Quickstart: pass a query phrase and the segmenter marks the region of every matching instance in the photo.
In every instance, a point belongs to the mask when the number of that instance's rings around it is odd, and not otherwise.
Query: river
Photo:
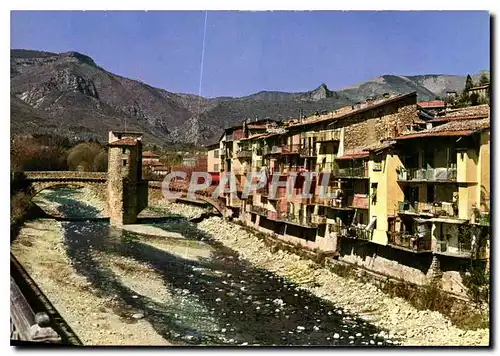
[[[216,241],[180,215],[163,212],[161,206],[153,210],[163,218],[150,218],[124,229],[111,228],[106,220],[95,219],[99,214],[98,208],[78,200],[74,189],[56,189],[37,196],[37,205],[56,209],[59,214],[80,220],[60,222],[62,243],[69,264],[76,274],[86,279],[94,295],[105,300],[112,300],[112,311],[123,321],[128,323],[147,322],[162,338],[175,345],[259,345],[263,346],[314,345],[385,345],[393,342],[377,336],[381,330],[355,315],[351,315],[331,302],[316,296],[272,272],[252,265],[236,252]],[[161,279],[161,290],[154,295],[138,292],[153,280],[148,274],[130,270],[136,279],[137,289],[127,282],[127,264],[122,262],[131,260],[145,266]],[[120,273],[115,266],[122,261]],[[91,339],[87,343],[96,344]]]

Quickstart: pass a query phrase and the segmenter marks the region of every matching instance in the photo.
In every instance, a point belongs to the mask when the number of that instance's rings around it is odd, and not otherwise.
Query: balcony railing
[[[336,130],[335,131],[331,131],[321,132],[316,136],[317,138],[317,142],[337,141],[340,141],[340,131]]]
[[[410,168],[408,169],[400,169],[398,172],[398,181],[409,181],[413,180],[422,181],[457,181],[457,168]]]
[[[305,157],[313,157],[317,156],[317,148],[314,146],[302,146],[301,148],[300,146],[299,152],[300,156]]]
[[[311,221],[311,216],[297,215],[290,213],[285,212],[281,212],[279,213],[278,214],[278,220],[279,220],[286,223],[290,223],[306,227],[315,227],[315,226]]]
[[[456,217],[455,211],[453,203],[445,202],[437,203],[415,202],[404,202],[400,201],[398,204],[398,211],[401,213],[427,214],[431,214],[435,216],[444,217],[449,217],[451,218]]]
[[[332,175],[336,177],[368,177],[368,171],[366,168],[362,167],[358,167],[356,168],[338,168],[332,171]]]
[[[285,145],[281,146],[281,154],[299,154],[299,152],[301,148],[301,146],[297,144],[292,144],[290,145]]]
[[[368,177],[368,169],[364,167],[339,168],[336,163],[322,163],[317,165],[317,172],[330,172],[333,177],[343,177],[347,178],[352,177],[356,177],[363,178]]]
[[[237,152],[236,156],[239,158],[252,158],[252,150],[241,150]]]
[[[449,245],[448,241],[442,241],[438,240],[437,242],[436,240],[436,248],[435,252],[440,253],[445,253],[445,254],[461,256],[467,257],[471,256],[472,252],[472,247],[470,243],[466,244],[467,243],[457,243],[459,244],[455,248]]]
[[[256,214],[264,216],[267,216],[268,211],[266,208],[259,206],[252,205],[249,207],[249,211]]]
[[[347,230],[348,237],[364,240],[371,240],[372,235],[372,231],[364,229],[366,228],[364,227],[350,226]]]
[[[419,252],[422,251],[431,251],[431,243],[430,239],[426,239],[420,238],[416,235],[405,232],[390,232],[389,235],[389,244],[394,246],[399,247],[410,250]]]
[[[327,217],[323,215],[312,215],[311,218],[311,224],[318,225],[326,224],[327,220]]]

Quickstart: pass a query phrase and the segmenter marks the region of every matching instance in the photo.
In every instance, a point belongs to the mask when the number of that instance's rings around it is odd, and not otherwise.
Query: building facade
[[[361,244],[372,251],[384,250],[385,255],[402,253],[407,260],[421,255],[428,265],[436,266],[436,257],[463,259],[486,259],[488,255],[490,190],[489,173],[490,128],[489,106],[475,107],[475,115],[466,108],[437,117],[427,112],[422,116],[417,105],[416,92],[379,99],[339,109],[333,112],[292,121],[285,124],[266,122],[251,128],[248,123],[227,129],[219,142],[221,174],[232,173],[236,179],[236,195],[224,191],[220,197],[244,223],[262,232],[271,234],[284,241],[336,256],[345,254],[346,246]],[[265,177],[266,184],[248,196],[242,193],[249,172]],[[360,256],[348,256],[353,262],[360,262]],[[306,176],[311,177],[310,184],[304,184]],[[320,192],[328,193],[328,197],[321,197]]]

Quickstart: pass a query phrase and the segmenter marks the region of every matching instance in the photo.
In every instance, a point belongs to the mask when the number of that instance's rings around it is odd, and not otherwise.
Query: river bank
[[[207,211],[197,206],[174,203],[164,203],[141,212],[142,217],[171,216],[166,222],[129,225],[123,230],[110,228],[106,222],[61,223],[52,219],[40,219],[24,224],[11,250],[86,345],[106,345],[233,344],[240,345],[348,345],[465,346],[487,346],[489,341],[489,329],[466,331],[456,327],[440,313],[416,309],[405,300],[388,296],[373,285],[337,275],[331,271],[292,253],[271,250],[257,235],[237,224],[213,216],[196,224],[185,221]],[[39,197],[46,202],[44,208],[65,216],[83,213],[103,216],[105,211],[99,200],[81,190],[63,194],[48,191]]]
[[[22,227],[16,240],[11,246],[11,251],[52,302],[55,307],[76,333],[85,345],[170,345],[167,341],[157,334],[150,324],[144,320],[137,320],[131,321],[115,314],[113,300],[99,295],[87,280],[75,271],[66,253],[63,243],[61,223],[50,219],[40,219],[27,223]],[[159,295],[164,288],[161,280],[151,269],[134,261],[125,261],[128,265],[141,272],[140,278],[132,276],[128,273],[121,273],[120,262],[123,266],[123,261],[117,261],[115,271],[123,276],[132,289],[141,286],[140,281],[147,277],[149,286],[153,284],[157,287],[146,292],[154,296]],[[137,314],[131,311],[131,315]]]
[[[402,298],[391,297],[380,291],[374,284],[360,282],[355,280],[338,276],[326,268],[322,268],[310,261],[303,260],[297,255],[281,251],[273,252],[260,240],[254,235],[235,223],[228,222],[218,217],[211,217],[198,224],[198,228],[207,233],[214,239],[234,250],[239,252],[240,256],[258,267],[267,269],[296,283],[305,289],[322,298],[329,300],[381,328],[388,329],[389,333],[383,332],[382,336],[399,339],[401,344],[405,346],[487,346],[489,342],[489,329],[463,330],[453,326],[450,320],[436,311],[418,310]],[[172,203],[165,203],[166,208],[179,214],[192,214],[194,207]]]

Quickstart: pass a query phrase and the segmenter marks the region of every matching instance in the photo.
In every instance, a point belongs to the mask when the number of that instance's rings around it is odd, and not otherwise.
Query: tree
[[[480,77],[479,81],[479,85],[481,86],[489,84],[489,78],[486,74],[486,73],[483,72]]]
[[[100,153],[102,149],[100,145],[95,143],[89,143],[83,142],[70,149],[67,159],[68,167],[72,170],[78,170],[82,169],[84,171],[95,171],[97,168],[102,169],[103,165],[103,154]],[[96,163],[96,158],[100,155],[99,162]],[[107,162],[107,155],[106,160]]]
[[[474,84],[470,75],[468,74],[466,78],[465,88],[465,92],[474,87]]]
[[[108,168],[108,153],[103,148],[95,158],[93,163],[93,167],[94,171],[101,172],[106,172]]]

